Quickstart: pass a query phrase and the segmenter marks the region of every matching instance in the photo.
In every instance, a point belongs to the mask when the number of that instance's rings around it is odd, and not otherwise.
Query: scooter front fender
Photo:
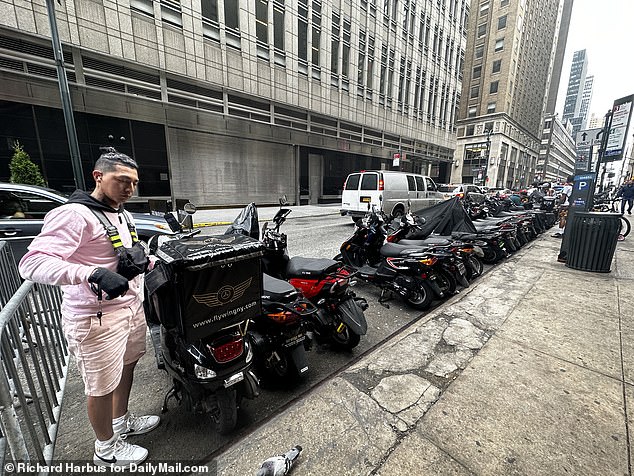
[[[340,303],[338,309],[341,320],[351,331],[358,335],[365,335],[367,332],[367,322],[363,310],[357,301],[352,296],[350,298]]]

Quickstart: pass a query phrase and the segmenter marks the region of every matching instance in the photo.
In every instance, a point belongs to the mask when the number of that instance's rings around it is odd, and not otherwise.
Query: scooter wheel
[[[407,304],[417,310],[423,311],[430,308],[432,301],[432,291],[428,284],[423,279],[416,279],[417,286],[413,289],[411,289],[405,300]]]
[[[237,422],[237,407],[236,390],[222,388],[216,391],[216,406],[211,415],[214,426],[216,430],[219,434],[225,435],[231,432],[235,429]]]
[[[350,330],[350,328],[344,324],[342,324],[344,327],[341,332],[338,332],[337,329],[333,329],[331,333],[331,343],[332,347],[341,350],[351,350],[359,344],[360,340],[360,335]]]

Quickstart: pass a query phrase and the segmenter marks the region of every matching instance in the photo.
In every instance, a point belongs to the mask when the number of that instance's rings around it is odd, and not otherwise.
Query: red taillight
[[[244,344],[242,336],[234,336],[232,340],[218,344],[212,344],[208,346],[215,360],[219,363],[225,363],[235,359],[241,356],[244,350]]]
[[[383,179],[379,179],[378,185],[378,189],[379,191],[383,191],[384,189],[384,181]]]
[[[464,198],[464,193],[460,192],[462,193],[458,193],[457,195],[460,199]]]
[[[388,235],[386,239],[386,241],[390,242],[394,242],[396,241],[396,237],[393,233],[392,235]]]

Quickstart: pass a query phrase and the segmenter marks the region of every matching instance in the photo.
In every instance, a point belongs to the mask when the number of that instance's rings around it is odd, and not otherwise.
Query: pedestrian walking
[[[140,463],[147,458],[148,449],[127,442],[127,437],[146,433],[159,425],[160,417],[152,415],[137,417],[127,410],[135,365],[145,351],[146,323],[143,308],[143,275],[148,265],[148,257],[144,247],[137,237],[132,217],[122,206],[132,195],[139,181],[137,162],[108,146],[96,162],[92,174],[96,185],[91,194],[77,189],[67,203],[49,212],[45,217],[41,233],[34,239],[18,266],[23,278],[50,285],[60,285],[63,291],[62,324],[71,354],[75,358],[85,386],[88,417],[96,436],[93,459],[95,465],[124,467]]]
[[[627,204],[627,212],[630,216],[634,205],[634,180],[629,179],[621,186],[617,192],[616,197],[621,197],[621,214],[624,214],[626,206]]]
[[[556,232],[550,236],[558,238],[562,238],[566,224],[568,213],[573,187],[574,180],[574,176],[569,175],[563,188],[560,196],[559,205],[559,219],[558,228]]]

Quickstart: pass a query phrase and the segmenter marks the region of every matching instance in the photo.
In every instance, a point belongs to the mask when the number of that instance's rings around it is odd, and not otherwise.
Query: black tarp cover
[[[259,239],[259,225],[257,208],[254,202],[252,202],[244,207],[233,222],[225,232],[226,235],[233,234],[241,234],[255,239]]]
[[[476,233],[477,231],[472,221],[468,215],[457,196],[439,203],[431,207],[412,212],[417,216],[425,218],[426,222],[417,230],[408,235],[408,239],[424,239],[433,233],[438,235],[449,236],[455,231],[464,232]]]

